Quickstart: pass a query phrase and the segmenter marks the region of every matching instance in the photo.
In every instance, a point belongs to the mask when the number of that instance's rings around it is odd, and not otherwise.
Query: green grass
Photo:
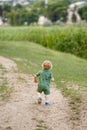
[[[42,69],[41,66],[42,62],[47,59],[52,61],[53,65],[53,67],[52,71],[54,75],[56,86],[57,84],[57,88],[61,89],[63,95],[68,96],[69,96],[70,101],[69,103],[74,113],[71,118],[72,120],[79,119],[79,107],[78,105],[81,101],[81,93],[84,92],[82,91],[87,92],[87,60],[82,59],[70,54],[63,53],[51,50],[43,47],[37,44],[25,41],[0,41],[0,55],[7,57],[15,61],[17,64],[19,71],[23,73],[33,74]],[[72,83],[73,84],[81,86],[77,90],[72,87]],[[38,127],[37,129],[39,129]]]
[[[1,27],[0,30],[0,55],[3,56],[7,57],[15,61],[16,62],[20,72],[24,73],[33,74],[37,72],[38,70],[42,69],[41,66],[42,62],[47,59],[52,61],[53,65],[53,67],[52,71],[54,75],[55,81],[57,88],[59,88],[64,96],[68,96],[70,100],[69,104],[71,107],[73,112],[71,118],[72,120],[76,120],[80,118],[80,111],[79,111],[81,100],[82,93],[87,92],[87,60],[79,58],[71,54],[63,53],[56,51],[51,50],[47,48],[45,48],[39,45],[40,44],[47,47],[54,49],[59,50],[59,44],[64,45],[61,49],[65,49],[63,47],[66,47],[66,49],[70,49],[71,48],[72,53],[78,55],[78,53],[80,53],[79,57],[80,56],[87,58],[87,43],[86,45],[87,39],[87,29],[83,27],[55,27],[50,28],[26,27]],[[8,85],[6,80],[1,84],[0,85],[0,97],[7,100],[13,90],[10,89]],[[7,72],[6,71],[0,64],[1,73],[0,71],[2,77],[0,77],[1,78],[3,78],[3,74]],[[76,46],[79,44],[83,45],[78,49],[76,51]],[[38,126],[37,130],[39,130],[43,129],[43,124],[42,126]],[[24,81],[24,79],[19,78],[19,80]],[[30,42],[27,41],[32,41]],[[34,43],[31,42],[36,42]],[[38,44],[35,43],[40,43]],[[70,51],[65,51],[68,52]]]
[[[3,82],[4,83],[0,85],[0,97],[2,100],[6,100],[7,101],[10,97],[11,93],[13,92],[13,88],[9,88],[8,84],[5,82],[7,81]]]
[[[46,47],[60,51],[70,53],[80,57],[87,58],[87,31],[86,27],[82,26],[76,26],[72,25],[74,26],[66,26],[60,27],[56,26],[48,27],[40,27],[36,26],[32,27],[33,26],[25,27],[7,27],[0,27],[0,40],[3,41],[29,41],[34,42]]]
[[[13,91],[13,88],[9,87],[7,79],[4,77],[4,74],[8,73],[7,72],[5,68],[0,64],[0,99],[1,99],[5,101],[9,100],[10,96]]]
[[[81,86],[83,86],[87,87],[87,60],[81,59],[77,57],[70,54],[63,53],[54,51],[49,49],[47,49],[39,45],[33,43],[27,42],[23,41],[25,42],[20,41],[22,42],[4,41],[3,43],[1,40],[0,45],[0,55],[2,55],[8,57],[12,59],[17,63],[19,70],[25,73],[29,73],[32,74],[36,73],[40,68],[41,70],[41,62],[42,64],[43,60],[48,59],[52,61],[53,65],[53,67],[52,72],[54,73],[55,81],[58,87],[62,86],[63,84],[67,84],[68,82],[72,82]],[[62,82],[63,81],[65,82]]]

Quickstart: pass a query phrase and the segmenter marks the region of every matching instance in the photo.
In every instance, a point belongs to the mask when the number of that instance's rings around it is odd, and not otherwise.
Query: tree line
[[[22,6],[18,4],[17,5],[13,7],[13,6],[7,4],[3,5],[0,5],[0,16],[2,17],[3,21],[3,22],[7,22],[4,20],[7,20],[10,25],[17,26],[26,24],[29,25],[33,23],[37,23],[38,19],[40,15],[43,15],[49,19],[53,22],[55,23],[57,21],[66,22],[67,18],[67,10],[70,3],[72,3],[72,0],[61,0],[57,1],[55,0],[55,3],[54,1],[50,1],[47,5],[46,7],[45,2],[44,0],[40,1],[38,1],[32,4],[30,4],[26,6]],[[82,19],[83,20],[87,21],[87,6],[80,8],[78,11]],[[75,17],[72,18],[75,19]],[[75,21],[74,19],[73,21]]]

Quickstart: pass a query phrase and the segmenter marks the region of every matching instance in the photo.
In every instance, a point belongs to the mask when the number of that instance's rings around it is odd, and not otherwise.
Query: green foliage
[[[80,57],[87,58],[87,29],[84,27],[76,27],[72,26],[62,27],[52,26],[54,27],[44,27],[46,28],[42,27],[41,28],[37,27],[17,27],[13,28],[15,27],[0,28],[0,40],[9,40],[22,41],[20,40],[26,41],[30,41],[35,42],[46,47],[60,51],[74,54]]]
[[[42,61],[48,59],[52,61],[53,65],[53,67],[52,71],[54,75],[56,86],[57,87],[61,89],[63,94],[70,97],[70,104],[72,108],[72,110],[76,112],[77,113],[79,113],[78,108],[79,108],[78,103],[82,102],[81,101],[80,93],[79,91],[81,88],[87,91],[87,61],[76,57],[72,55],[64,53],[62,53],[45,48],[39,45],[33,43],[27,42],[23,39],[25,41],[0,41],[0,55],[2,55],[10,58],[16,62],[18,67],[19,71],[23,73],[34,74],[39,70],[42,69],[41,66]],[[43,128],[47,129],[48,128],[44,125],[40,123],[42,122],[41,120],[39,124],[38,122],[38,128],[36,129]],[[7,88],[5,91],[5,97],[6,95],[8,96],[9,94]],[[74,119],[77,118],[73,114],[72,118]],[[79,85],[79,89],[77,89],[77,84]],[[18,30],[18,28],[16,28],[16,33]],[[22,80],[24,79],[20,79],[20,77],[19,76],[19,80]],[[73,87],[74,84],[74,89]],[[27,34],[27,31],[26,32]],[[78,115],[77,117],[78,118]]]
[[[4,4],[2,7],[3,11],[6,12],[10,12],[12,8],[13,7],[7,4]]]
[[[23,10],[21,11],[19,10],[15,12],[15,10],[11,11],[8,15],[7,13],[7,17],[9,18],[9,23],[12,25],[16,26],[17,24],[17,26],[20,25],[24,25],[25,22],[27,22],[27,24],[30,24],[34,22],[37,22],[38,19],[38,15],[36,14],[32,11],[33,12],[28,12],[24,10],[23,12]]]
[[[46,16],[53,21],[53,22],[58,20],[62,18],[63,18],[63,21],[66,21],[67,13],[67,8],[69,4],[67,1],[63,0],[59,1],[53,3],[49,3],[48,6],[46,13]],[[63,5],[63,3],[64,3],[64,4]]]
[[[38,21],[38,18],[39,16],[33,12],[29,12],[28,14],[27,12],[26,20],[28,23],[29,24],[33,23]]]
[[[82,19],[85,19],[87,22],[87,6],[80,8],[78,11]]]
[[[0,6],[0,16],[2,16],[2,14],[3,10],[1,4]]]
[[[67,9],[69,5],[70,4],[74,2],[80,1],[78,0],[52,0],[48,1],[48,3],[49,4],[45,5],[45,1],[43,0],[34,0],[29,2],[34,4],[30,4],[26,6],[22,6],[19,4],[15,5],[17,6],[12,7],[12,6],[8,4],[2,5],[0,5],[0,16],[4,17],[3,18],[7,17],[8,19],[8,23],[9,21],[10,25],[23,25],[25,21],[26,22],[29,24],[31,24],[33,22],[37,22],[37,18],[41,15],[44,15],[45,16],[52,21],[55,22],[59,20],[62,20],[62,22],[66,22],[67,18]],[[87,20],[87,5],[86,7],[81,8],[80,7],[79,12],[82,18],[83,19]],[[75,19],[75,17],[73,14],[74,18],[72,19]],[[14,19],[13,17],[14,15]],[[28,15],[28,19],[27,17]]]
[[[24,41],[19,41],[21,42],[15,41],[0,41],[0,55],[2,55],[8,57],[12,59],[16,62],[19,69],[19,71],[30,74],[33,74],[37,72],[37,70],[41,69],[41,64],[43,61],[43,60],[47,59],[51,60],[53,64],[53,68],[52,70],[54,74],[55,80],[56,83],[58,87],[65,85],[69,82],[71,82],[72,83],[68,86],[72,86],[73,83],[79,84],[81,86],[87,86],[87,61],[76,57],[72,55],[64,53],[62,53],[50,50],[51,49],[47,49],[39,45],[32,43]],[[68,93],[71,91],[67,91]]]
[[[11,11],[12,7],[10,5],[6,4],[4,5],[0,5],[0,16],[4,17],[4,13],[9,12]]]

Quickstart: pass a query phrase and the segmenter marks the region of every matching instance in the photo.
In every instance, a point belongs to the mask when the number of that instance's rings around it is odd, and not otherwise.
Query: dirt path
[[[87,91],[85,91],[82,96],[82,102],[80,106],[80,123],[79,130],[87,130]]]
[[[68,106],[67,100],[62,96],[61,92],[56,89],[54,84],[51,85],[51,92],[50,99],[51,105],[49,106],[45,106],[44,103],[44,94],[43,97],[43,101],[41,105],[38,105],[37,102],[36,84],[34,84],[32,75],[22,74],[24,73],[18,73],[17,65],[11,60],[0,56],[0,65],[1,65],[5,68],[7,72],[3,73],[3,76],[1,71],[0,73],[0,77],[2,77],[1,81],[2,83],[5,78],[8,82],[9,87],[13,87],[15,91],[11,95],[10,100],[6,102],[1,100],[0,101],[0,130],[73,130],[72,124],[71,123],[69,119],[70,111],[69,107]]]

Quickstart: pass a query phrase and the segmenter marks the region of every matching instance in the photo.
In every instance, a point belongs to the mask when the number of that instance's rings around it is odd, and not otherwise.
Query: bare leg
[[[45,105],[48,105],[49,103],[49,95],[45,95]]]
[[[40,94],[38,91],[37,96],[38,94],[38,98],[42,98],[41,92]]]
[[[42,96],[41,93],[38,92],[38,104],[41,104],[42,100]]]

